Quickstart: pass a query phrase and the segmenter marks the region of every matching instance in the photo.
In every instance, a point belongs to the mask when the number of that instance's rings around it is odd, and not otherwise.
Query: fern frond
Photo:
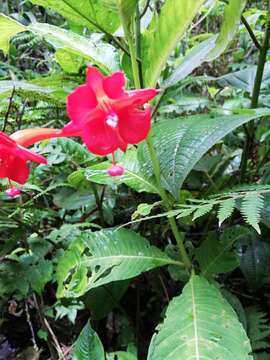
[[[210,203],[200,206],[194,213],[192,221],[193,219],[193,221],[200,217],[203,217],[201,216],[205,215],[211,211],[214,205],[214,202],[208,202]]]
[[[220,203],[217,216],[218,216],[219,224],[219,228],[223,222],[231,216],[234,210],[235,205],[235,201],[236,202],[234,198],[230,198]]]
[[[270,325],[268,321],[268,316],[262,310],[259,306],[253,306],[246,309],[247,321],[247,329],[249,337],[250,338],[253,351],[257,351],[268,350],[270,349]]]
[[[261,234],[259,224],[261,216],[261,212],[264,206],[264,202],[263,195],[261,194],[247,194],[243,199],[241,204],[240,211],[245,221],[250,225],[260,234]]]

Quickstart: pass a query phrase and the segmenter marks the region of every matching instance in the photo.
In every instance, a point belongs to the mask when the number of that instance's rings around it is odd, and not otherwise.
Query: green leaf
[[[10,18],[3,14],[0,14],[0,35],[1,33],[0,42],[0,49],[6,54],[8,53],[9,49],[9,42],[12,37],[18,33],[21,32],[25,31],[27,28],[16,21]]]
[[[40,5],[46,8],[49,8],[57,12],[67,19],[72,21],[76,23],[87,27],[92,30],[94,28],[101,31],[102,30],[112,33],[117,30],[119,25],[119,21],[116,10],[112,7],[103,7],[106,5],[106,1],[102,0],[93,0],[89,1],[81,0],[29,0],[34,4]]]
[[[61,66],[64,72],[71,73],[78,73],[80,68],[83,64],[83,58],[74,53],[68,48],[61,48],[56,50],[55,55],[55,59],[57,63]]]
[[[63,188],[57,192],[54,196],[53,198],[53,202],[57,207],[69,210],[73,210],[83,208],[81,207],[86,206],[91,209],[91,208],[95,209],[96,203],[95,197],[92,191],[92,190],[87,189],[79,191],[75,191],[74,189],[68,188]]]
[[[264,206],[264,199],[262,194],[249,194],[244,197],[244,198],[241,203],[240,211],[246,222],[252,226],[260,235],[261,233],[259,225],[259,224],[261,217],[261,212]]]
[[[235,228],[226,229],[220,237],[220,239],[216,233],[210,233],[208,237],[207,237],[196,251],[196,258],[199,263],[201,271],[204,276],[208,278],[221,273],[225,273],[231,271],[236,268],[239,264],[235,254],[232,250],[233,245],[242,237],[246,235],[248,230],[242,227],[233,227]]]
[[[147,360],[185,360],[198,359],[252,360],[250,342],[245,332],[234,311],[215,286],[208,283],[204,278],[197,276],[192,276],[189,282],[185,287],[182,294],[171,301],[166,312],[166,317],[163,323],[157,327],[157,334],[154,335],[151,342]]]
[[[240,268],[245,277],[252,288],[257,289],[261,287],[264,283],[269,283],[270,263],[270,246],[269,242],[264,241],[254,232],[239,241],[237,245],[237,254],[240,260]]]
[[[83,329],[75,343],[74,353],[72,359],[75,360],[105,360],[105,355],[104,351],[103,346],[97,334],[91,327],[89,323],[83,328]]]
[[[121,360],[137,360],[137,357],[133,354],[128,352],[118,351],[120,352],[116,352],[107,354],[107,360],[116,360],[114,359]]]
[[[83,300],[85,304],[86,308],[88,308],[91,312],[91,319],[95,320],[99,320],[103,318],[116,307],[119,305],[119,302],[127,290],[131,280],[122,280],[124,281],[119,281],[104,285],[93,289],[88,292],[85,296]]]
[[[183,265],[178,261],[171,259],[164,253],[156,247],[150,245],[147,240],[135,232],[125,229],[104,229],[104,230],[93,232],[85,232],[84,237],[73,243],[70,249],[68,249],[58,263],[56,278],[58,283],[58,289],[57,293],[58,297],[77,297],[82,295],[87,291],[91,289],[110,282],[128,279],[136,276],[143,272],[168,264]]]
[[[139,0],[115,0],[116,2],[120,18],[125,31],[128,31],[129,34],[132,33],[132,20],[134,16],[136,8],[137,2]]]
[[[104,162],[90,167],[86,169],[85,174],[87,180],[101,184],[105,184],[113,186],[119,185],[123,183],[125,184],[134,190],[139,192],[143,192],[158,193],[158,190],[154,184],[150,180],[147,176],[145,176],[140,172],[138,159],[137,158],[137,149],[131,147],[123,156],[123,158],[118,163],[124,167],[125,171],[123,176],[115,177],[111,177],[107,175],[107,170],[112,164],[108,162]]]
[[[28,274],[30,283],[33,290],[40,294],[41,294],[44,289],[44,287],[48,281],[52,280],[53,267],[51,261],[42,259],[37,265],[31,267],[31,269]]]
[[[217,80],[220,85],[225,87],[228,86],[234,87],[249,92],[249,94],[252,94],[254,84],[257,70],[257,66],[251,65],[242,70],[238,71],[227,74],[217,78]],[[262,82],[261,91],[263,94],[267,93],[269,87],[270,81],[270,62],[266,62]]]
[[[65,51],[70,53],[70,56],[82,56],[86,61],[84,62],[90,61],[100,67],[104,71],[108,73],[118,69],[118,55],[115,48],[111,45],[100,40],[96,41],[92,38],[89,39],[85,37],[68,30],[62,29],[56,26],[43,23],[32,23],[27,29],[45,38],[47,42],[48,42],[57,49],[64,49]]]
[[[197,115],[188,117],[181,117],[177,119],[162,121],[154,126],[151,133],[160,163],[162,185],[178,199],[180,189],[186,177],[196,164],[208,150],[225,136],[238,127],[252,120],[269,115],[269,110],[259,109],[250,114],[225,116]],[[153,173],[148,151],[145,143],[139,144],[139,151],[138,155],[142,170],[145,176],[151,177]]]
[[[143,35],[142,45],[143,45],[142,59],[144,78],[145,87],[155,87],[157,81],[164,67],[169,56],[187,29],[198,12],[204,0],[190,0],[186,1],[180,0],[167,0],[161,9],[161,11],[158,17],[154,16],[147,30]]]
[[[231,216],[233,212],[235,207],[235,203],[236,203],[234,198],[230,198],[221,202],[218,211],[219,228],[221,226],[223,222]]]
[[[177,66],[169,77],[164,83],[164,87],[169,87],[174,85],[178,82],[182,80],[205,61],[206,61],[207,56],[211,50],[215,47],[216,36],[214,36],[202,42],[198,45],[193,47],[190,52],[186,55],[180,65]]]
[[[230,0],[228,4],[225,7],[224,17],[220,33],[217,39],[216,43],[216,47],[212,50],[207,58],[208,61],[212,61],[222,54],[226,49],[231,40],[233,39],[239,27],[240,20],[242,12],[246,4],[246,0]]]

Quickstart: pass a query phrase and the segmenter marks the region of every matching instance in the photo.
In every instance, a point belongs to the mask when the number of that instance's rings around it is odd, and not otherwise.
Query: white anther
[[[107,116],[106,120],[106,124],[109,126],[113,128],[116,128],[118,124],[118,117],[115,113],[114,115],[111,115]]]

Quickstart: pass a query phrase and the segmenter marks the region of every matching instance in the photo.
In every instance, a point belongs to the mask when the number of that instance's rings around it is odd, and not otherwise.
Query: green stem
[[[153,168],[154,173],[156,180],[160,196],[164,204],[167,211],[172,210],[171,204],[167,194],[165,190],[161,185],[161,176],[159,163],[156,152],[154,148],[152,140],[149,135],[146,140]],[[176,221],[174,217],[169,217],[168,219],[174,236],[176,240],[180,255],[185,267],[189,273],[192,267],[191,262],[187,253],[182,239],[178,229]]]
[[[258,107],[259,98],[260,94],[263,77],[264,70],[267,58],[267,53],[269,48],[270,32],[270,1],[268,1],[268,11],[266,28],[263,43],[260,49],[258,62],[256,75],[253,90],[251,101],[251,108],[254,109]],[[247,128],[247,138],[245,146],[243,152],[240,166],[241,172],[241,182],[243,182],[245,178],[247,167],[247,163],[252,154],[254,146],[255,132],[255,122],[251,121]]]
[[[100,221],[103,228],[105,226],[105,222],[104,218],[103,211],[102,203],[100,198],[95,184],[91,182],[90,185],[92,190],[95,197],[96,203],[98,210]]]
[[[152,141],[150,135],[149,135],[146,141],[151,160],[156,181],[160,196],[163,202],[166,209],[171,211],[172,207],[169,198],[165,190],[161,185],[161,178],[160,167],[157,155]],[[141,88],[140,74],[139,69],[139,65],[137,61],[137,56],[140,55],[136,53],[136,45],[135,47],[132,35],[129,30],[126,28],[124,22],[123,24],[124,29],[126,40],[127,38],[131,59],[132,67],[134,82],[136,88]],[[182,239],[178,229],[177,224],[174,218],[169,218],[168,220],[174,236],[175,237],[181,258],[187,271],[190,272],[192,266],[191,262],[187,253]],[[140,36],[140,34],[136,33],[136,37]],[[137,29],[139,29],[138,24],[137,25]]]

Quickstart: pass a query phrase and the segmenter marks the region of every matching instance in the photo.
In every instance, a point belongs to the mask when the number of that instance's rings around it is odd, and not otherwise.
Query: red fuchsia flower
[[[116,72],[109,76],[105,77],[94,67],[88,67],[86,79],[86,83],[76,88],[67,98],[67,113],[71,120],[63,129],[63,134],[67,136],[81,136],[89,151],[97,155],[105,155],[112,154],[118,149],[125,151],[128,144],[137,144],[146,138],[150,130],[151,124],[151,107],[146,104],[158,94],[158,90],[154,89],[144,89],[128,91],[124,91],[125,81],[124,72]]]
[[[43,157],[25,148],[37,142],[46,139],[62,136],[62,131],[57,129],[39,128],[34,128],[32,129],[26,129],[18,131],[9,136],[2,132],[0,132],[0,178],[8,178],[11,187],[6,192],[8,196],[13,197],[18,196],[21,190],[12,186],[11,181],[14,181],[23,185],[27,180],[29,175],[29,170],[27,162],[30,161],[43,164],[47,164],[47,160]]]
[[[20,130],[10,135],[11,140],[12,139],[18,144],[24,147],[28,147],[32,145],[37,142],[48,139],[53,138],[62,137],[62,130],[58,129],[50,128],[29,128],[31,129],[26,129]]]
[[[29,174],[29,169],[26,161],[31,161],[42,164],[47,164],[47,160],[43,157],[33,152],[18,144],[10,137],[4,133],[0,131],[0,178],[7,178],[11,181],[14,181],[18,183],[23,184],[27,181]]]

